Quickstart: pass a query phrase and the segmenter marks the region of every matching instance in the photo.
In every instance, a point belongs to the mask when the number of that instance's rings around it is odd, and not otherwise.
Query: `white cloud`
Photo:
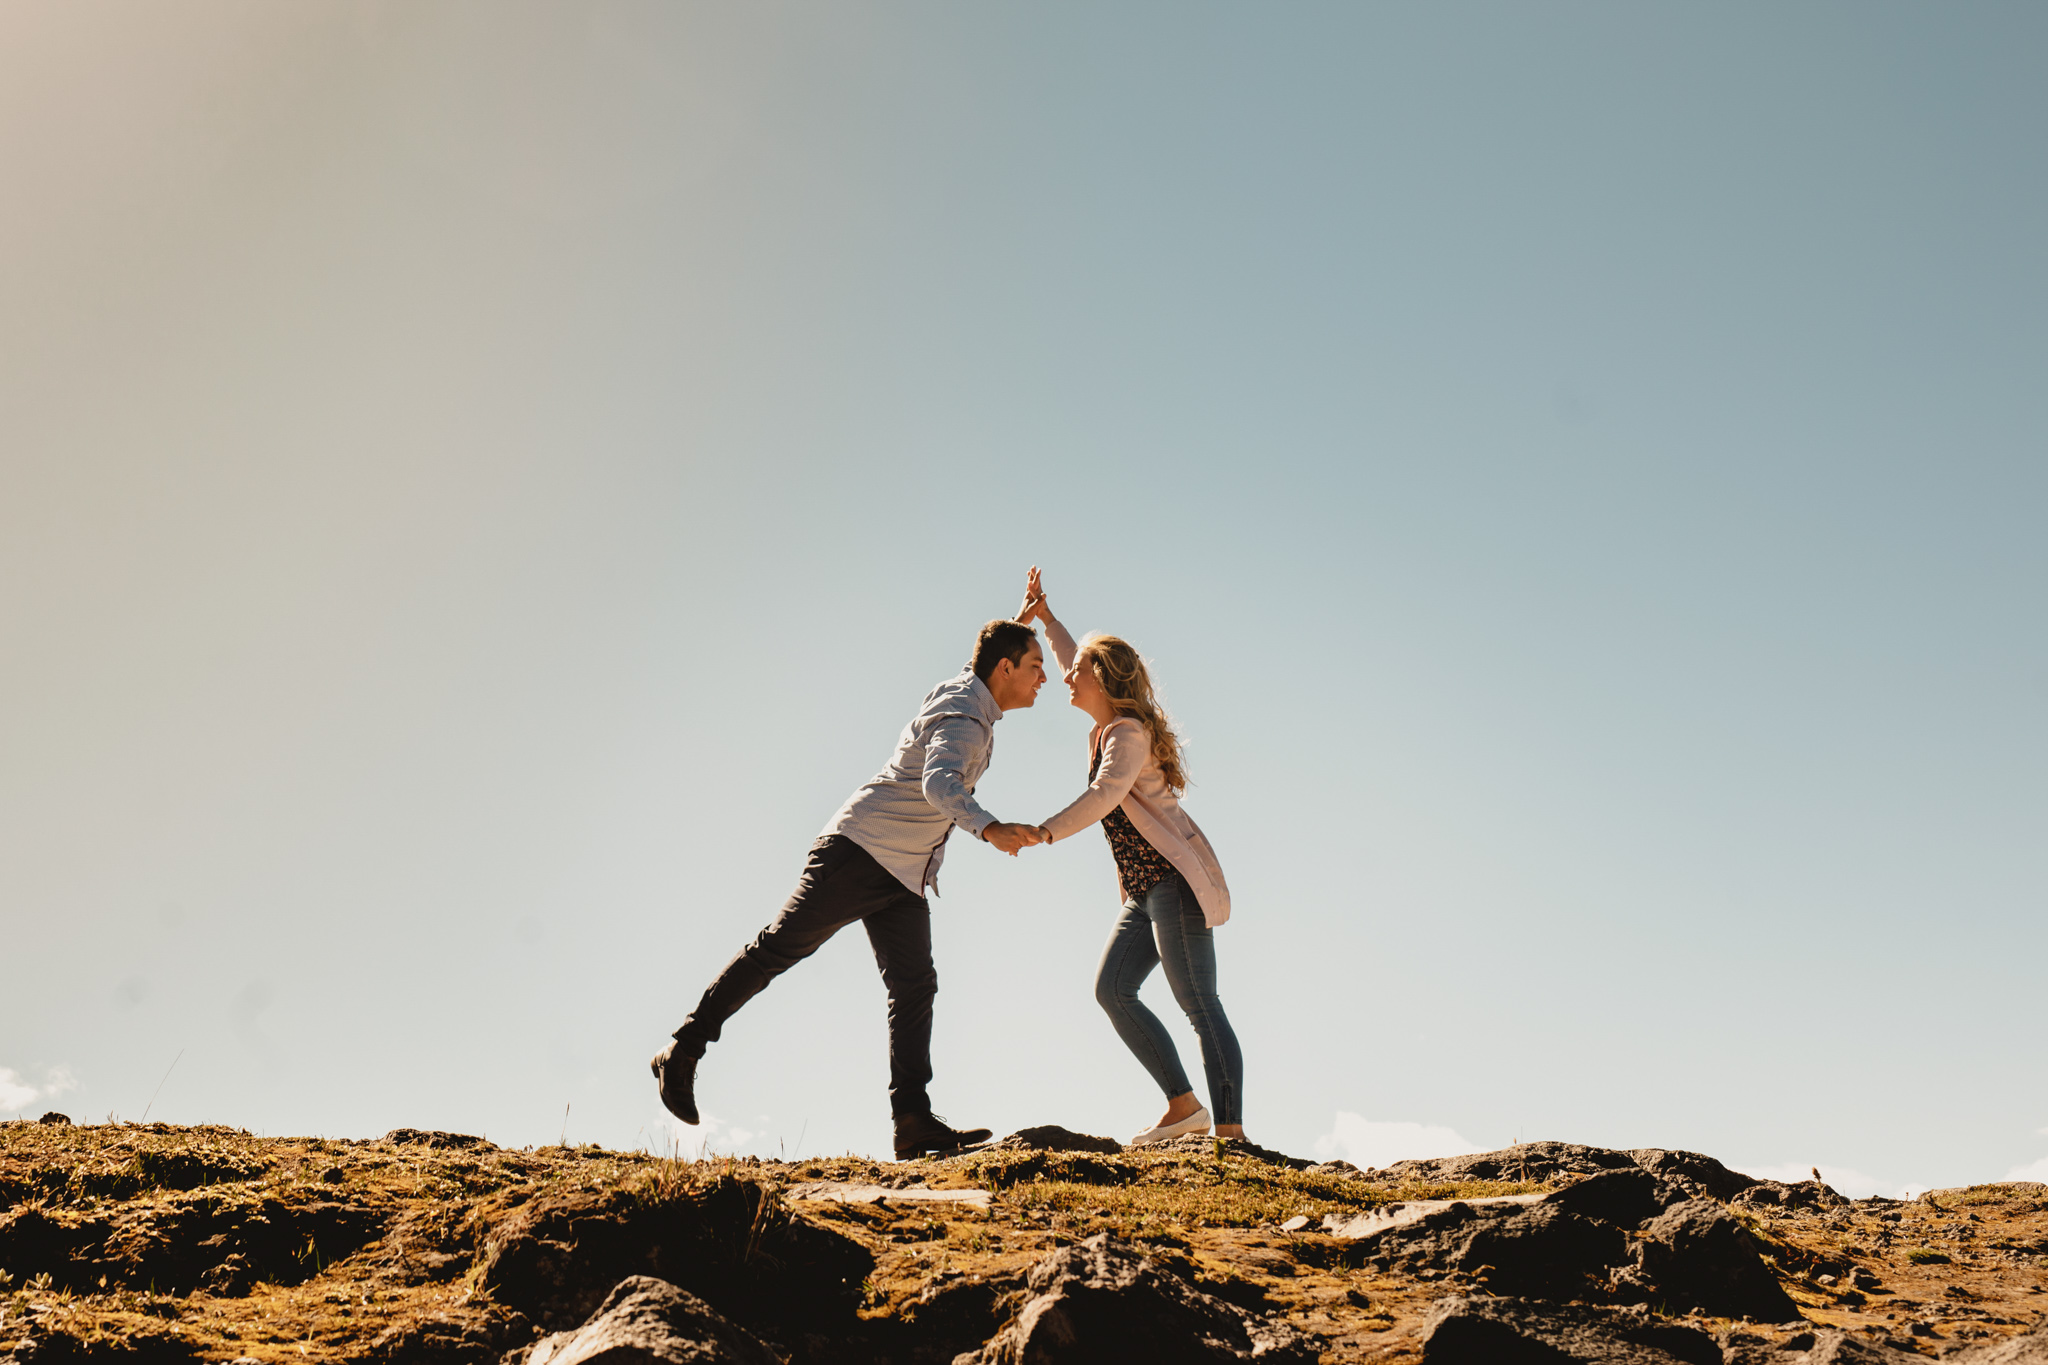
[[[2034,1162],[2014,1168],[2003,1177],[2006,1180],[2027,1180],[2048,1182],[2048,1157],[2044,1157]]]
[[[40,1100],[51,1099],[77,1088],[76,1076],[68,1066],[56,1066],[45,1070],[43,1083],[39,1086],[32,1083],[29,1078],[10,1068],[0,1067],[0,1113],[23,1113]]]
[[[715,1114],[705,1113],[701,1125],[687,1126],[665,1115],[653,1130],[656,1146],[664,1155],[672,1152],[685,1158],[696,1160],[709,1156],[746,1155],[775,1156],[778,1151],[777,1140],[772,1131],[772,1119],[762,1115],[762,1122],[771,1126],[759,1128],[739,1126]]]
[[[1321,1159],[1342,1158],[1364,1168],[1381,1168],[1399,1160],[1463,1155],[1486,1150],[1447,1127],[1403,1121],[1373,1121],[1351,1112],[1338,1112],[1331,1132],[1315,1140],[1314,1150]]]
[[[1927,1186],[1914,1184],[1901,1184],[1869,1175],[1854,1169],[1819,1163],[1818,1168],[1826,1185],[1848,1198],[1862,1198],[1874,1195],[1883,1195],[1894,1198],[1911,1198]],[[1792,1183],[1811,1180],[1815,1163],[1780,1163],[1771,1165],[1747,1165],[1741,1168],[1747,1174],[1763,1179]]]
[[[40,1093],[36,1088],[27,1084],[12,1068],[0,1068],[0,1111],[12,1112],[24,1110],[34,1102]]]

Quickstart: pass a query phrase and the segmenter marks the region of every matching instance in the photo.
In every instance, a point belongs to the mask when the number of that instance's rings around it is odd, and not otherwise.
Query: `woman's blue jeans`
[[[1137,902],[1125,905],[1106,946],[1096,978],[1096,997],[1122,1039],[1169,1099],[1192,1090],[1172,1041],[1161,1021],[1138,998],[1138,990],[1155,966],[1163,966],[1171,992],[1194,1029],[1201,1047],[1213,1124],[1241,1124],[1242,1054],[1216,991],[1217,973],[1213,935],[1185,878],[1177,874],[1160,883]]]

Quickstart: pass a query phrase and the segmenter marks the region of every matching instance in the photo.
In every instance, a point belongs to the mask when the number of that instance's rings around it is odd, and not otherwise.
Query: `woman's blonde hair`
[[[1077,663],[1089,664],[1117,714],[1139,720],[1150,736],[1151,755],[1159,765],[1168,787],[1178,794],[1186,788],[1186,777],[1181,758],[1181,742],[1162,706],[1158,702],[1144,661],[1127,641],[1112,635],[1099,634],[1088,637],[1077,652]]]

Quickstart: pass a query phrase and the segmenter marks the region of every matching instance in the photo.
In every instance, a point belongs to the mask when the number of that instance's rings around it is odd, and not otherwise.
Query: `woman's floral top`
[[[1140,901],[1155,886],[1177,874],[1177,869],[1142,836],[1119,805],[1111,810],[1100,822],[1109,843],[1126,899],[1132,902]],[[1090,765],[1089,780],[1093,781],[1100,763],[1099,750]]]

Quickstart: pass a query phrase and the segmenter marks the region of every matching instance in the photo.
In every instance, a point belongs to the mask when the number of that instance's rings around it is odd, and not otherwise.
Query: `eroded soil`
[[[839,1325],[750,1323],[793,1360],[943,1361],[986,1338],[1014,1307],[1025,1270],[1048,1250],[1107,1229],[1141,1241],[1214,1293],[1320,1337],[1326,1363],[1419,1358],[1423,1317],[1433,1299],[1476,1287],[1457,1276],[1384,1274],[1320,1229],[1321,1219],[1399,1200],[1537,1192],[1550,1187],[1531,1181],[1400,1182],[1332,1168],[1299,1169],[1252,1150],[1201,1144],[1112,1155],[995,1149],[942,1160],[691,1161],[589,1148],[502,1150],[478,1139],[403,1131],[371,1142],[254,1137],[240,1130],[146,1125],[0,1125],[0,1353],[33,1340],[36,1360],[492,1361],[531,1342],[544,1326],[510,1303],[491,1253],[539,1210],[556,1204],[662,1217],[743,1185],[781,1193],[817,1181],[992,1190],[988,1211],[946,1202],[795,1202],[793,1218],[847,1236],[874,1258]],[[1806,1318],[1926,1355],[2031,1326],[2048,1314],[2048,1194],[1990,1185],[1908,1204],[1878,1200],[1802,1209],[1736,1206]],[[1803,1326],[1707,1323],[1778,1344]],[[756,1249],[740,1236],[732,1254],[746,1262]]]

